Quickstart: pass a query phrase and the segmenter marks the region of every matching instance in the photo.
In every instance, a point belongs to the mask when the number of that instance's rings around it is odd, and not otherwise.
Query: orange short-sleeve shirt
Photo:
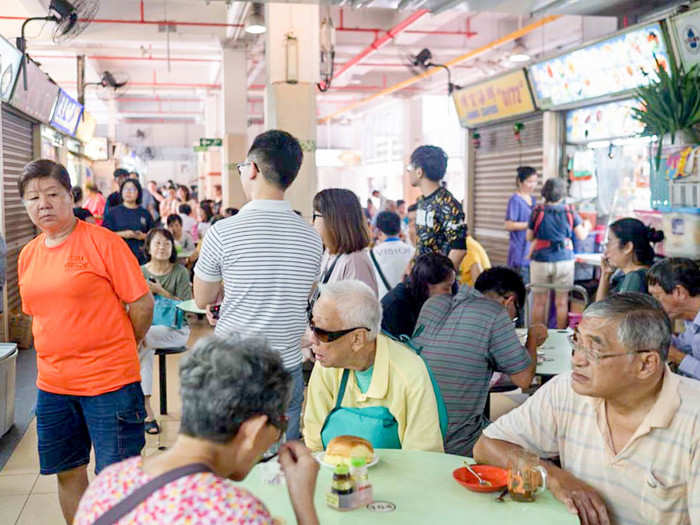
[[[137,350],[133,329],[124,304],[134,302],[148,293],[148,287],[136,259],[124,241],[114,233],[101,227],[78,220],[75,229],[63,243],[54,247],[46,247],[44,234],[40,235],[23,248],[18,261],[19,287],[24,311],[33,317],[33,330],[38,363],[37,387],[45,391],[58,394],[92,396],[116,390],[124,385],[140,381],[140,370]]]

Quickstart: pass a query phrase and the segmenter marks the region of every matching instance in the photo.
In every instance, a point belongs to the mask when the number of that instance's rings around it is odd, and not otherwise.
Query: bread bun
[[[334,438],[328,443],[323,461],[328,464],[336,465],[342,463],[349,465],[352,457],[363,457],[367,463],[371,462],[374,456],[374,450],[370,442],[358,436],[346,435],[342,435]]]

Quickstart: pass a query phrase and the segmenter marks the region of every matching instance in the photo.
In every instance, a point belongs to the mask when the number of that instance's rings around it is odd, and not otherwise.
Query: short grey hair
[[[620,342],[630,351],[649,350],[658,351],[664,362],[667,357],[672,335],[671,322],[659,302],[649,295],[635,292],[629,292],[618,294],[613,294],[604,300],[592,304],[583,312],[583,318],[599,318],[618,321],[617,336]]]
[[[382,309],[375,293],[367,284],[358,280],[342,280],[320,286],[320,294],[333,302],[344,329],[355,327],[365,327],[369,329],[369,340],[375,340],[380,330],[382,317]]]
[[[261,414],[267,415],[271,424],[280,426],[291,396],[291,374],[284,369],[280,356],[272,351],[265,340],[256,338],[243,339],[233,335],[226,340],[213,336],[199,340],[193,349],[185,355],[180,364],[180,390],[182,401],[182,416],[180,430],[182,434],[219,443],[226,443],[235,437],[242,423],[253,416]]]

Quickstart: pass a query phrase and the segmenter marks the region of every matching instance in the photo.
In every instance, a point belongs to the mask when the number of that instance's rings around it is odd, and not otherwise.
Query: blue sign
[[[74,136],[83,111],[84,107],[62,89],[60,89],[54,108],[50,123],[53,127],[69,135]]]

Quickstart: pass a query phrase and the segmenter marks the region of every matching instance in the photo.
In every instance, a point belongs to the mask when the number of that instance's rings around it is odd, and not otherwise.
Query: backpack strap
[[[574,213],[575,213],[572,205],[569,204],[565,206],[565,210],[569,226],[573,234],[574,224]]]
[[[396,342],[400,343],[414,351],[422,360],[427,371],[431,382],[436,400],[440,428],[443,440],[447,437],[448,418],[448,414],[440,388],[438,381],[435,378],[429,365],[425,358],[421,354],[424,347],[416,345],[412,339],[403,334],[397,338],[383,329],[380,333]],[[415,331],[413,337],[416,337],[422,333],[424,329],[424,325],[420,325]]]
[[[544,217],[544,207],[541,205],[537,205],[533,210],[534,219],[533,232],[535,238],[540,227]]]

